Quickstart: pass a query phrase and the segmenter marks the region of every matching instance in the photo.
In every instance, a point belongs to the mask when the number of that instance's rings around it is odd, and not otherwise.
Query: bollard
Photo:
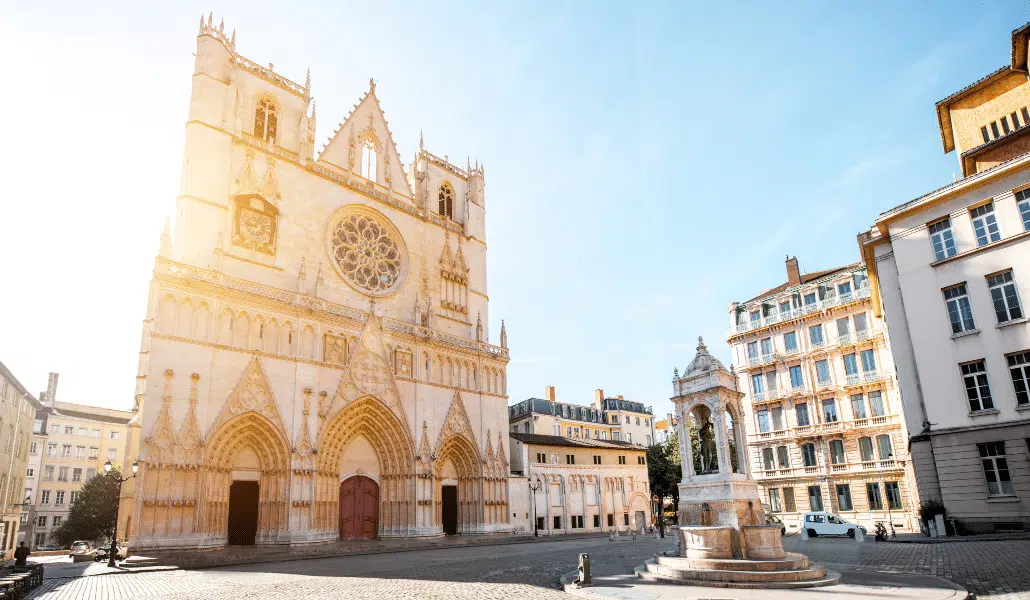
[[[804,540],[809,540],[809,536],[808,529],[806,526],[805,528],[803,523],[802,525],[801,534],[801,539]]]
[[[855,528],[855,534],[854,538],[856,542],[861,543],[865,541],[865,535],[864,530],[860,527]]]
[[[592,584],[590,570],[590,559],[589,554],[581,553],[579,556],[579,565],[578,570],[579,574],[577,582],[581,587]]]

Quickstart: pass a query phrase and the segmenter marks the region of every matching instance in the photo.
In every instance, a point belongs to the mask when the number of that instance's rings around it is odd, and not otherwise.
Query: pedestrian
[[[19,547],[15,550],[14,554],[15,560],[16,558],[15,566],[25,566],[27,565],[26,561],[31,553],[28,547],[26,547],[24,541],[19,543]]]

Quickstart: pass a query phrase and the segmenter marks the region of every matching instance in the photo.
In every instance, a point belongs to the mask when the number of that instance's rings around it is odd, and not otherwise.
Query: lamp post
[[[652,497],[654,509],[653,514],[657,516],[658,527],[661,539],[665,537],[664,526],[664,498],[659,497],[657,494]]]
[[[888,507],[888,519],[890,527],[891,533],[891,538],[896,537],[896,533],[894,527],[892,519],[891,510],[891,499],[888,494],[888,497],[886,498]],[[894,457],[893,453],[889,452],[887,456],[887,461],[892,461]],[[887,495],[886,482],[884,488],[885,495]]]
[[[116,558],[118,549],[117,544],[117,513],[114,527],[112,531],[112,536],[111,545],[109,553],[108,567],[116,567]],[[134,460],[131,467],[133,473],[130,477],[118,478],[119,488],[119,502],[120,500],[120,494],[121,484],[136,477],[139,466],[137,461]],[[113,467],[109,459],[104,465],[105,474],[110,474]]]
[[[537,504],[536,499],[536,492],[542,489],[542,483],[538,478],[535,481],[531,480],[529,484],[530,489],[533,491],[533,516],[534,536],[539,538],[538,529]]]

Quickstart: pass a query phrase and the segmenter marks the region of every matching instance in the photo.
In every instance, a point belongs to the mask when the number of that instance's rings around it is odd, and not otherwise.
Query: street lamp
[[[117,515],[116,520],[112,533],[111,545],[109,555],[108,567],[116,568],[117,544]],[[128,477],[117,477],[120,491],[121,484],[136,477],[139,468],[138,461],[134,460],[131,467],[132,475]],[[113,467],[109,459],[104,465],[105,473],[109,475]]]
[[[539,537],[538,530],[537,504],[536,499],[536,492],[542,489],[542,483],[538,478],[535,481],[531,480],[528,487],[533,491],[533,513],[534,535],[535,537]]]
[[[886,483],[884,486],[884,492],[887,497],[888,513],[888,519],[891,531],[891,538],[896,537],[896,533],[894,527],[892,519],[891,510],[891,500],[887,492]],[[894,457],[893,453],[889,452],[887,456],[887,461],[892,461]]]

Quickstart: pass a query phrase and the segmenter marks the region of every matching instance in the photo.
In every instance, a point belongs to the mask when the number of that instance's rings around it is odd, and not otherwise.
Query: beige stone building
[[[602,389],[595,390],[593,403],[588,406],[557,402],[555,386],[546,386],[544,398],[531,398],[508,407],[510,432],[529,433],[577,438],[586,438],[629,442],[633,444],[648,446],[655,442],[655,425],[651,407],[633,401],[625,400],[622,396],[606,397]]]
[[[0,362],[0,500],[3,504],[0,514],[0,551],[5,559],[12,558],[21,525],[21,515],[26,495],[26,476],[29,471],[29,453],[33,424],[39,403],[4,364]]]
[[[541,536],[598,531],[640,532],[651,523],[652,511],[645,448],[630,442],[511,432],[511,470],[528,478],[521,486],[513,488],[512,494],[528,495],[529,517],[531,525]]]
[[[907,467],[909,462],[905,424],[883,322],[872,309],[865,266],[859,264],[802,274],[796,258],[786,259],[787,281],[745,302],[731,303],[729,338],[738,389],[744,392],[742,403],[751,473],[758,483],[767,510],[781,517],[789,527],[798,528],[800,515],[809,510],[827,510],[870,528],[877,521],[892,521],[897,531],[913,531],[917,504]]]
[[[200,22],[186,133],[186,148],[173,225],[163,237],[152,278],[141,347],[133,441],[142,468],[123,496],[119,525],[135,551],[158,547],[203,548],[239,544],[304,544],[354,537],[399,537],[508,532],[514,528],[508,502],[506,365],[508,354],[505,329],[491,334],[488,307],[485,172],[480,164],[459,166],[426,150],[420,138],[408,163],[403,162],[372,82],[320,151],[315,152],[316,118],[310,78],[290,78],[239,54],[235,37],[209,18]]]
[[[85,482],[95,475],[104,472],[104,464],[108,461],[121,469],[126,458],[127,425],[134,415],[130,412],[74,403],[51,401],[48,396],[36,419],[44,433],[32,436],[40,444],[37,449],[41,455],[32,515],[27,519],[25,540],[31,540],[31,548],[52,547],[57,543],[50,537],[53,531],[65,521]]]
[[[871,229],[858,237],[873,288],[872,314],[885,317],[896,362],[920,497],[943,502],[949,518],[957,520],[960,532],[1030,529],[1030,328],[1025,307],[1030,295],[1030,84],[1027,80],[1029,23],[1012,33],[1010,63],[936,104],[944,152],[956,151],[964,178],[880,214]]]

